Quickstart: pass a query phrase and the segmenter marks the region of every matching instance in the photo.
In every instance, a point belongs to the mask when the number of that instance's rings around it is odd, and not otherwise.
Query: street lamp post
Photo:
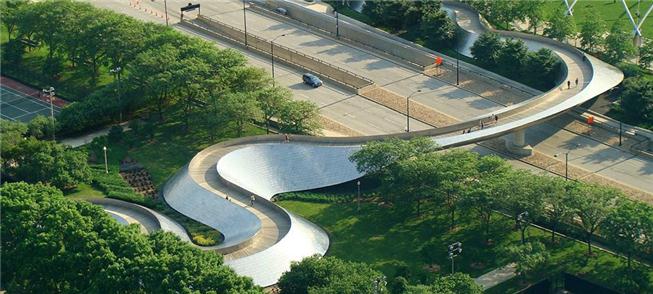
[[[247,27],[246,10],[246,0],[243,0],[243,10],[244,28],[244,40],[245,46],[247,49],[248,44]]]
[[[454,263],[454,258],[458,256],[458,255],[462,253],[462,243],[460,242],[455,242],[448,246],[448,255],[451,260],[451,273],[453,274],[455,270]]]
[[[55,135],[56,129],[54,116],[53,99],[55,94],[55,90],[54,87],[50,87],[46,89],[42,89],[43,93],[47,93],[48,99],[50,103],[51,120],[52,128],[52,140],[54,141],[56,140]]]
[[[566,153],[565,151],[565,180],[567,181],[569,180],[568,173],[568,164],[569,152],[571,151],[567,151]]]
[[[336,19],[336,38],[339,38],[339,13],[336,11],[334,11]]]
[[[105,169],[105,173],[109,174],[108,173],[108,168],[107,151],[107,147],[105,146],[103,146],[104,155]]]
[[[623,122],[619,121],[619,146],[622,146],[622,131],[623,133],[622,123]]]
[[[410,110],[409,105],[410,100],[409,99],[414,95],[418,93],[421,93],[422,91],[423,90],[419,89],[410,94],[406,99],[406,132],[410,132]]]
[[[164,0],[164,8],[165,14],[166,26],[169,26],[168,14],[167,9],[167,0]]]
[[[357,211],[360,211],[360,193],[361,195],[360,191],[360,187],[361,183],[359,179],[357,182]]]
[[[456,60],[456,84],[458,87],[459,83],[459,65],[460,53],[457,47],[456,48],[457,57]]]
[[[110,72],[114,75],[114,79],[118,80],[117,81],[118,100],[119,102],[119,122],[122,122],[123,118],[122,111],[121,92],[121,74],[122,68],[119,66],[115,67],[117,68],[110,69]]]
[[[568,173],[568,163],[569,153],[572,151],[568,151],[566,152],[565,153],[565,180],[567,181],[569,180]],[[560,155],[558,154],[554,154],[554,157],[558,157]]]
[[[568,169],[569,155],[572,150],[569,150],[565,152],[565,180],[567,181],[569,180]],[[575,146],[576,148],[580,147],[580,144],[576,144]],[[554,157],[558,157],[560,155],[558,154],[554,154]]]
[[[521,231],[521,240],[522,244],[525,244],[525,231],[527,227],[529,213],[527,211],[521,212],[523,213],[518,214],[517,219],[518,226]]]
[[[278,38],[286,36],[286,34],[283,34],[276,37],[270,41],[270,45],[271,61],[272,77],[273,87],[275,83],[275,77],[274,58],[274,43]]]

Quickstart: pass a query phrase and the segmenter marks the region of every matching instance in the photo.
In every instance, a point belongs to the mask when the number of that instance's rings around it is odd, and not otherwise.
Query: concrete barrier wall
[[[433,66],[436,55],[424,51],[394,39],[383,38],[379,36],[380,30],[366,25],[361,27],[358,23],[351,22],[353,19],[343,15],[339,15],[338,30],[338,34],[340,38],[374,48],[411,63],[423,68]],[[285,8],[289,17],[329,33],[334,36],[336,35],[336,18],[331,15],[315,11],[308,9],[301,5],[288,1],[282,1],[270,0],[266,2],[272,9],[279,8]]]
[[[424,47],[361,22],[344,15],[340,15],[340,39],[363,48],[367,48],[403,62],[422,71],[434,67],[434,57],[439,56],[444,58],[443,63],[451,68],[456,68],[455,59],[430,49]],[[297,24],[306,26],[310,29],[335,38],[335,16],[316,12],[296,4],[277,0],[268,0],[266,9],[255,5],[250,6],[250,10],[284,22],[293,22]],[[531,95],[536,95],[542,92],[471,64],[462,61],[459,63],[461,71],[466,71],[492,80]],[[342,36],[344,27],[352,27],[365,33],[361,35],[356,34],[356,39]],[[277,7],[295,10],[295,13],[289,12],[287,17],[270,10]],[[313,16],[317,14],[320,19],[330,19],[330,21],[318,21],[311,17],[305,17],[309,15]]]
[[[357,90],[373,84],[371,80],[336,66],[324,62],[320,60],[287,47],[275,43],[272,50],[270,41],[251,34],[247,34],[247,43],[248,47],[269,55],[273,51],[275,60],[283,61],[313,72],[317,75],[326,77],[331,80],[344,85],[357,91]],[[245,44],[245,35],[244,31],[216,20],[204,16],[200,16],[194,21],[199,25],[224,37],[241,44]]]

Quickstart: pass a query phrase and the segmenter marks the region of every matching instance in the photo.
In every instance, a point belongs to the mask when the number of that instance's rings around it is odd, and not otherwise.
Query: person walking
[[[284,134],[285,138],[285,142],[288,143],[290,139],[289,140],[289,135],[288,134]]]
[[[568,89],[570,89],[570,84],[571,84],[569,80],[567,81]]]
[[[250,206],[253,207],[255,199],[255,195],[251,195],[250,200]]]
[[[498,115],[494,115],[495,124],[496,123],[498,123]]]
[[[575,80],[575,84],[577,88],[579,82],[577,77]]]

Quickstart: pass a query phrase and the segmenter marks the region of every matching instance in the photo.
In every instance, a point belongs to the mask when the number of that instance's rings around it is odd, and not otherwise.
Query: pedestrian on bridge
[[[498,116],[499,115],[494,115],[495,124],[498,123],[498,118],[499,120]]]

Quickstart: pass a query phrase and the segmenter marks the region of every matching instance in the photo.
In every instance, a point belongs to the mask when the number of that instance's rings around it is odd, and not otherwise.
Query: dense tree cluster
[[[370,17],[374,23],[372,25],[381,27],[395,31],[400,31],[415,27],[419,28],[420,34],[428,44],[436,48],[446,48],[452,45],[456,37],[456,28],[453,22],[441,8],[441,0],[414,1],[404,0],[393,0],[391,1],[368,1],[364,7],[364,13]]]
[[[96,8],[85,2],[63,1],[41,1],[27,4],[13,1],[4,2],[3,23],[9,30],[9,40],[5,47],[15,49],[4,51],[3,63],[12,67],[20,67],[25,51],[42,48],[48,51],[42,71],[54,81],[67,67],[78,73],[91,76],[89,83],[95,85],[102,72],[108,72],[113,68],[115,78],[110,84],[101,87],[86,97],[77,97],[79,101],[63,109],[59,120],[61,131],[74,132],[118,119],[118,113],[135,111],[144,109],[158,114],[159,120],[164,120],[166,111],[183,111],[183,122],[188,129],[194,123],[218,129],[230,127],[241,133],[245,123],[265,120],[265,124],[274,117],[279,121],[284,132],[313,133],[318,127],[316,106],[310,103],[292,101],[290,92],[272,88],[270,80],[263,70],[247,67],[245,58],[235,51],[218,49],[213,44],[183,34],[171,28],[151,23],[144,23],[124,15]],[[31,48],[25,44],[35,44],[36,48]],[[266,103],[274,99],[277,103]]]
[[[578,32],[573,17],[568,15],[566,11],[562,6],[555,9],[548,16],[544,14],[543,6],[544,0],[515,0],[501,1],[479,0],[465,1],[477,9],[488,21],[502,29],[515,29],[514,25],[519,22],[527,22],[536,35],[538,31],[536,27],[543,26],[544,35],[563,42],[575,37],[579,38],[581,47],[591,53],[598,54],[609,63],[616,64],[633,57],[636,51],[631,41],[627,30],[623,27],[623,23],[616,22],[609,30],[605,22],[598,11],[592,5],[582,8],[588,10],[588,15],[583,22],[579,24]],[[650,64],[651,60],[646,53],[649,48],[644,48],[645,58],[642,64]]]
[[[10,183],[1,186],[3,196],[0,200],[3,211],[1,217],[2,257],[2,288],[13,293],[235,293],[262,293],[249,278],[240,277],[224,265],[221,255],[210,252],[202,252],[169,233],[159,232],[145,236],[134,226],[125,227],[117,223],[99,207],[84,202],[65,199],[58,189],[40,184]]]
[[[619,107],[625,113],[626,121],[630,121],[636,123],[643,123],[646,125],[653,126],[653,82],[652,80],[640,77],[634,77],[625,79],[623,86],[623,91],[621,94]]]
[[[544,30],[544,35],[562,42],[566,41],[568,37],[573,37],[576,32],[576,25],[573,17],[569,17],[566,12],[561,6],[556,9],[550,14],[547,19],[548,25]]]
[[[47,183],[62,189],[74,188],[79,183],[90,181],[90,169],[87,163],[87,153],[70,148],[52,141],[39,140],[35,137],[42,135],[51,128],[51,122],[48,118],[42,125],[42,119],[34,119],[29,125],[0,119],[0,135],[2,139],[0,146],[0,153],[2,154],[0,170],[3,176],[2,181],[24,181],[32,183],[40,182]]]
[[[328,293],[385,293],[385,285],[382,284],[384,277],[381,273],[373,269],[368,265],[361,263],[350,262],[344,261],[334,257],[324,257],[315,256],[306,258],[300,262],[294,262],[291,266],[290,271],[283,274],[278,283],[279,288],[283,294]]]
[[[468,294],[482,294],[482,288],[468,275],[460,273],[439,277],[431,285],[409,285],[405,278],[399,277],[388,284],[384,275],[373,269],[368,264],[344,261],[334,257],[324,257],[312,256],[304,259],[300,262],[292,263],[290,271],[283,274],[278,284],[282,294],[294,294],[353,293],[384,293],[407,294],[425,294],[430,293],[453,294],[463,293]]]
[[[522,40],[514,39],[510,39],[502,40],[497,33],[488,32],[480,36],[471,48],[471,52],[474,58],[481,66],[494,69],[499,73],[509,78],[522,81],[539,89],[546,90],[554,86],[560,72],[561,65],[561,61],[555,56],[551,50],[544,48],[534,52],[529,52],[527,47]]]
[[[520,224],[520,214],[528,211],[528,217],[521,221],[536,222],[552,229],[552,240],[556,231],[561,225],[583,233],[578,236],[585,240],[591,253],[591,243],[598,233],[605,240],[617,239],[612,243],[629,256],[636,252],[643,257],[653,252],[653,207],[628,200],[617,190],[602,186],[532,174],[526,171],[511,168],[505,161],[495,156],[482,156],[468,151],[456,150],[444,152],[428,152],[436,149],[431,140],[424,138],[418,138],[410,141],[391,140],[370,143],[351,156],[359,171],[380,178],[382,194],[388,203],[395,203],[402,207],[414,207],[416,213],[420,214],[420,202],[427,200],[435,201],[448,209],[452,230],[455,225],[456,209],[463,208],[478,214],[479,225],[485,229],[486,241],[491,235],[491,217],[496,210],[506,213],[515,220],[516,225]],[[632,223],[640,224],[636,230],[630,227]],[[628,236],[636,235],[634,239]]]
[[[530,28],[537,34],[537,30],[543,22],[544,17],[543,12],[544,0],[506,0],[502,1],[484,0],[466,0],[465,2],[469,4],[475,8],[492,23],[503,29],[512,29],[515,22],[528,22]]]

